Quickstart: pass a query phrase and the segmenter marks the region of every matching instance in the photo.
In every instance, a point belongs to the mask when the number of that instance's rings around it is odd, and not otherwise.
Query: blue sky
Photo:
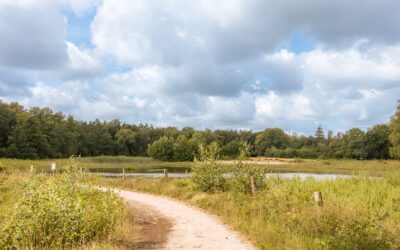
[[[0,0],[0,99],[7,102],[17,101],[26,106],[47,106],[85,120],[99,118],[103,120],[117,119],[133,123],[148,123],[158,126],[191,126],[201,129],[207,128],[246,129],[258,130],[268,127],[281,127],[287,131],[309,134],[320,124],[327,130],[344,131],[353,127],[367,128],[378,123],[386,123],[393,112],[400,95],[400,30],[398,30],[400,2],[392,0],[376,1],[330,1],[308,0],[291,1],[247,0],[194,1],[176,0],[116,0]]]

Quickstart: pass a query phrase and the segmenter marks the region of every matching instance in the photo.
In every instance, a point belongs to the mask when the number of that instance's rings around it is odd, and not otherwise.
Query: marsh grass
[[[97,169],[101,171],[103,169],[114,169],[118,171],[122,171],[122,168],[130,169],[147,169],[156,168],[160,169],[165,168],[172,168],[191,167],[193,163],[191,162],[163,162],[147,157],[139,157],[117,156],[99,156],[97,157],[79,157],[79,166],[89,170],[92,169]],[[0,158],[0,168],[8,169],[29,170],[31,165],[39,172],[49,172],[51,163],[54,162],[57,164],[57,168],[67,167],[69,164],[69,159],[55,159],[33,160],[8,159],[4,158]]]
[[[259,190],[256,197],[240,192],[223,192],[207,193],[194,190],[189,179],[176,180],[160,179],[162,180],[132,179],[123,181],[114,179],[97,179],[99,183],[120,188],[169,196],[183,201],[209,211],[219,216],[227,223],[244,234],[262,249],[400,249],[400,176],[394,176],[377,179],[360,177],[345,179],[317,181],[311,178],[303,181],[299,179],[289,180],[284,180],[277,178],[266,178],[264,188]],[[312,195],[314,191],[321,191],[324,198],[324,205],[322,209],[315,205]]]
[[[278,165],[268,164],[262,165],[265,170],[271,172],[293,172],[316,173],[328,173],[365,175],[382,176],[389,175],[400,171],[400,161],[388,160],[351,160],[343,159],[339,160],[331,159],[326,160],[294,159],[271,158],[261,157],[256,157],[246,160],[250,162],[253,161],[261,162],[276,161],[290,163],[285,165]],[[102,169],[109,170],[114,169],[121,172],[122,168],[131,169],[155,169],[170,168],[193,167],[195,163],[191,162],[163,162],[146,157],[109,156],[99,156],[97,157],[84,157],[80,158],[80,166],[87,169],[93,169],[102,171]],[[59,168],[69,165],[69,159],[26,160],[10,159],[0,158],[0,169],[13,169],[28,170],[32,164],[40,173],[43,169],[46,172],[50,171],[50,163],[55,162]]]

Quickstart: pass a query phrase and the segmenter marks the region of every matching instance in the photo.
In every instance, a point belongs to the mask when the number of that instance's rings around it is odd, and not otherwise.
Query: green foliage
[[[390,134],[388,125],[383,124],[381,125],[376,125],[371,128],[369,128],[366,134],[366,148],[367,158],[372,159],[385,159],[389,158],[389,145],[390,147],[389,134]]]
[[[152,143],[148,148],[148,155],[155,159],[157,159],[163,161],[172,161],[174,157],[174,140],[175,139],[164,136]]]
[[[399,100],[395,114],[391,117],[389,126],[390,134],[389,136],[392,146],[390,149],[390,156],[396,159],[400,159],[400,100]]]
[[[267,150],[271,148],[283,149],[287,147],[289,143],[289,137],[282,129],[276,128],[269,128],[267,129],[266,129],[261,133],[257,135],[255,142],[255,147],[257,152],[260,156],[264,155]]]
[[[192,137],[189,141],[185,135],[180,135],[176,140],[174,144],[174,161],[193,161],[194,157],[197,153],[198,149],[198,144]]]
[[[365,132],[360,129],[356,128],[354,128],[349,130],[346,134],[347,145],[346,156],[350,158],[357,159],[362,159],[367,157],[367,154],[365,146],[366,141],[366,137]]]
[[[201,191],[205,192],[209,192],[222,191],[225,186],[225,179],[223,175],[224,169],[222,165],[219,161],[219,148],[217,143],[212,143],[208,146],[200,145],[199,156],[195,160],[195,162],[192,168],[192,180],[194,188]]]
[[[41,175],[32,175],[29,180],[25,183],[24,190],[21,198],[17,203],[13,212],[0,234],[0,249],[35,248],[39,249],[44,248],[48,249],[63,248],[81,245],[97,239],[107,238],[109,234],[113,231],[116,225],[118,210],[122,203],[116,194],[110,191],[101,191],[87,185],[77,183],[83,180],[76,164],[73,160],[70,165],[62,170],[62,174],[57,174],[50,179]]]
[[[67,116],[60,112],[54,112],[48,108],[35,108],[25,109],[16,103],[5,103],[0,100],[0,157],[30,159],[67,158],[72,155],[91,156],[115,155],[145,156],[149,155],[148,147],[161,138],[166,137],[174,141],[173,150],[160,158],[170,161],[191,161],[198,152],[198,144],[208,145],[213,142],[217,142],[221,149],[220,153],[223,158],[235,158],[239,153],[239,144],[243,142],[249,144],[250,156],[258,156],[320,158],[385,159],[389,157],[400,157],[400,110],[392,116],[390,126],[390,144],[387,139],[387,130],[381,125],[370,128],[366,133],[359,129],[351,129],[347,132],[334,135],[332,131],[328,131],[328,138],[325,138],[323,130],[320,125],[313,136],[299,136],[295,134],[288,135],[280,128],[268,128],[261,132],[229,130],[212,130],[197,131],[189,126],[180,130],[174,127],[156,128],[146,124],[123,124],[119,120],[105,121],[96,120],[87,122],[76,120],[71,116]]]
[[[220,151],[221,156],[222,156],[229,159],[236,158],[240,155],[241,144],[242,143],[236,140],[232,140],[234,141],[231,141],[221,148]]]
[[[245,165],[243,161],[246,160],[249,153],[248,151],[248,147],[242,146],[240,150],[240,154],[234,164],[229,170],[229,178],[227,178],[227,190],[235,192],[244,193],[250,194],[252,192],[251,183],[251,177],[255,178],[254,179],[255,185],[257,189],[261,189],[264,187],[264,183],[266,171],[264,167],[255,165]]]
[[[126,128],[121,128],[116,134],[116,143],[118,146],[118,152],[124,155],[133,155],[134,143],[135,145],[136,138],[136,134],[133,130]]]
[[[192,168],[192,175],[191,180],[195,189],[205,192],[230,191],[245,193],[251,193],[251,176],[253,176],[257,188],[262,188],[264,183],[265,174],[266,172],[264,167],[256,166],[251,166],[244,164],[244,160],[246,160],[249,154],[249,148],[247,144],[242,143],[239,149],[240,153],[232,165],[227,166],[223,166],[219,159],[219,149],[217,143],[212,143],[206,147],[202,145],[200,147],[199,157],[195,159],[195,162]]]

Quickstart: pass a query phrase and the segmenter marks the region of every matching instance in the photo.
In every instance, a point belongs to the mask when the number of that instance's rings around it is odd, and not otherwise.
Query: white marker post
[[[57,163],[53,162],[51,164],[51,170],[53,173],[53,177],[56,170],[56,164]]]

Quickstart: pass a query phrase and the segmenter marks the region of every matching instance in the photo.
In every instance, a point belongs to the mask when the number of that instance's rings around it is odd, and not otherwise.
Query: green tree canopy
[[[390,136],[389,136],[392,147],[390,147],[390,156],[396,159],[400,159],[400,99],[398,102],[397,108],[393,116],[391,117],[390,122],[389,128],[390,132]]]
[[[133,155],[134,143],[135,145],[136,137],[136,133],[132,130],[128,128],[122,128],[117,132],[115,136],[116,138],[116,142],[118,146],[119,151],[118,149],[119,154],[128,155]]]
[[[154,142],[150,145],[148,147],[148,155],[155,159],[161,160],[164,161],[172,161],[174,157],[174,142],[173,138],[169,138],[165,136],[164,136]]]
[[[180,135],[177,139],[174,144],[174,160],[177,161],[192,161],[196,152],[198,146],[192,143],[193,141],[186,139],[188,138],[184,135]]]
[[[367,157],[370,159],[385,159],[389,158],[389,145],[390,147],[389,134],[390,134],[388,125],[384,124],[380,124],[382,125],[376,125],[369,129],[368,130],[366,134],[366,149]]]
[[[348,131],[345,136],[347,141],[346,156],[350,158],[357,159],[367,158],[365,157],[367,156],[365,147],[366,137],[365,132],[358,128],[353,128]]]
[[[284,149],[288,146],[289,142],[289,137],[282,129],[278,128],[268,128],[256,136],[255,144],[256,150],[259,155],[264,155],[265,151],[268,149],[273,147],[279,149]]]

